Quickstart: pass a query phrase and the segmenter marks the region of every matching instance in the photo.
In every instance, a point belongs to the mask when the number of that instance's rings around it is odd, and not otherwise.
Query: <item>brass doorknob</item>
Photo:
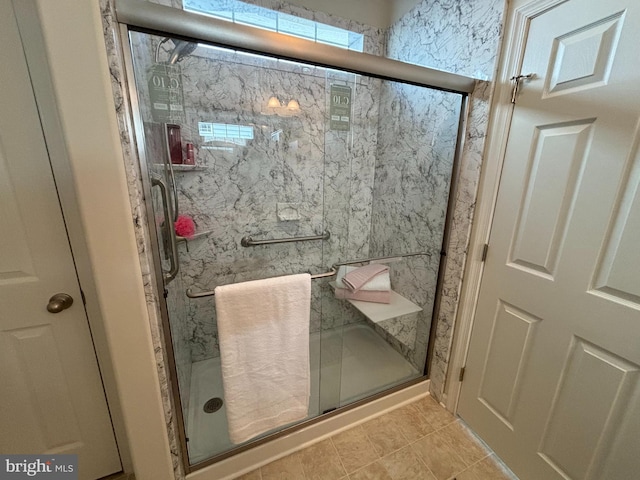
[[[65,293],[57,293],[50,298],[47,306],[47,310],[51,313],[58,313],[70,307],[73,303],[73,298],[69,295]]]

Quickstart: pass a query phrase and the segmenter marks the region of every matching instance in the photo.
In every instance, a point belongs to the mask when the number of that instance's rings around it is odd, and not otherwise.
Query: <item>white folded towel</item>
[[[371,291],[387,291],[391,290],[389,271],[386,271],[374,277],[360,288],[360,290]],[[342,265],[339,267],[336,279],[336,284],[341,288],[347,288],[343,284],[342,280],[346,274],[360,267]]]
[[[309,274],[300,274],[215,287],[215,294],[223,383],[230,438],[233,443],[241,443],[269,430],[303,419],[308,415],[310,387],[309,344],[310,303],[311,280]]]

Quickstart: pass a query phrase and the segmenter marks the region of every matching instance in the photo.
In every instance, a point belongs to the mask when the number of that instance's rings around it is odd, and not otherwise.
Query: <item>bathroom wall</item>
[[[200,230],[214,231],[212,235],[180,245],[184,285],[207,290],[216,285],[246,279],[298,271],[323,271],[334,261],[411,251],[396,232],[411,229],[422,244],[440,245],[448,191],[448,179],[437,175],[436,165],[448,171],[454,146],[459,96],[440,92],[423,92],[428,98],[403,93],[408,87],[368,79],[371,86],[356,89],[359,97],[381,87],[381,103],[376,109],[364,104],[364,123],[375,127],[378,118],[388,118],[405,127],[396,135],[382,136],[390,130],[386,126],[366,135],[346,135],[323,128],[325,144],[304,154],[321,162],[324,154],[326,177],[320,188],[326,202],[324,213],[318,210],[317,196],[299,207],[308,221],[315,217],[315,228],[307,232],[299,229],[304,222],[274,222],[278,200],[269,206],[261,205],[262,213],[252,218],[240,217],[228,240],[221,240],[220,230],[229,224],[225,220],[211,227],[213,210],[223,211],[233,196],[226,195],[227,182],[207,182],[210,171],[178,173],[183,212],[193,214]],[[376,327],[381,335],[416,366],[424,365],[439,258],[438,251],[427,260],[416,258],[393,267],[394,287],[423,307],[422,314],[388,321]],[[429,52],[425,45],[430,39],[424,29],[438,24],[423,14],[432,7],[434,15],[442,15],[449,6],[441,3],[430,7],[423,1],[389,29],[387,44],[388,56],[487,78],[490,52],[475,57],[473,49],[464,49],[456,42],[443,43],[444,54]],[[211,100],[225,96],[246,106],[258,96],[263,105],[274,92],[267,89],[241,97],[245,72],[230,78],[228,92],[220,91],[222,66],[214,67],[201,51],[181,62],[185,70],[185,105],[194,99],[199,106],[192,112],[190,126],[184,130],[185,141],[191,140],[195,144],[199,160],[204,163],[213,162],[212,152],[198,148],[197,119],[202,120],[214,109]],[[188,332],[192,361],[198,361],[218,354],[214,303],[206,300],[188,300]],[[335,302],[327,282],[314,282],[312,317],[312,331],[319,330],[321,308],[325,329],[350,321],[362,321],[363,317],[346,302]],[[305,9],[268,0],[259,0],[256,4],[365,33],[365,50],[379,54],[384,44],[380,30]],[[283,236],[312,234],[325,229],[331,231],[333,237],[317,252],[312,244],[298,244],[292,257],[292,246],[273,246],[244,249],[237,246],[238,239],[247,234],[272,239],[281,230]],[[422,175],[406,175],[417,167],[410,158],[426,161],[420,168],[434,175],[430,185],[421,185]],[[273,150],[287,165],[285,141],[278,139]],[[268,143],[254,143],[256,158],[268,152]],[[436,354],[440,358],[448,356],[445,336]],[[402,188],[393,187],[393,172],[401,172]],[[384,192],[395,188],[398,202],[390,202]],[[413,151],[398,155],[411,136]],[[278,85],[278,73],[269,73],[264,79]],[[232,102],[219,107],[216,115],[234,108]],[[276,118],[285,126],[300,117]],[[407,209],[409,222],[403,222],[399,209]],[[479,9],[479,18],[487,19],[492,13]],[[368,248],[369,222],[374,243]],[[261,232],[250,232],[248,225],[260,226]],[[376,154],[380,158],[376,172],[372,170]],[[227,178],[224,167],[214,176]],[[206,271],[201,267],[205,264],[218,266]],[[256,104],[248,110],[261,115]],[[282,191],[279,199],[293,196]],[[217,189],[219,196],[205,197]],[[229,264],[239,259],[241,268]],[[358,215],[344,214],[356,208]],[[424,192],[423,198],[411,194],[416,192]],[[325,113],[318,110],[321,124]],[[467,23],[467,28],[479,28],[474,24]],[[267,262],[260,268],[256,262]],[[458,256],[448,263],[460,261]],[[377,198],[371,210],[367,208]]]
[[[103,24],[104,38],[111,84],[122,148],[122,159],[127,178],[131,208],[131,219],[135,233],[145,295],[145,300],[149,317],[149,328],[151,332],[163,406],[172,464],[176,479],[184,479],[185,475],[180,455],[178,424],[175,413],[178,409],[173,400],[172,386],[168,378],[169,361],[165,347],[159,297],[160,293],[156,287],[154,263],[149,230],[147,226],[147,216],[141,179],[142,175],[135,146],[135,135],[132,128],[126,79],[118,26],[115,11],[114,0],[98,0]]]
[[[180,245],[183,284],[196,290],[210,290],[217,285],[301,271],[322,272],[338,261],[427,250],[433,255],[408,259],[392,266],[393,288],[422,307],[422,312],[373,325],[382,336],[420,371],[424,368],[433,305],[461,96],[317,68],[294,67],[285,62],[210,53],[200,48],[182,62],[187,121],[182,136],[195,144],[199,163],[205,167],[203,171],[178,173],[181,211],[193,215],[200,230],[211,234]],[[188,300],[188,329],[192,361],[198,361],[219,355],[214,303],[209,299]],[[363,321],[364,317],[346,301],[336,301],[327,281],[313,281],[311,332]],[[261,125],[261,135],[245,146],[231,151],[206,149],[197,133],[197,121],[209,121]],[[350,84],[354,90],[353,123],[351,132],[331,131],[325,123],[329,89],[331,83]],[[331,239],[321,244],[294,244],[247,248],[237,245],[243,235],[265,238],[311,235],[325,230],[331,232]],[[366,33],[368,50],[377,54],[383,42],[379,30],[291,6],[284,10],[338,26]],[[297,117],[267,116],[266,102],[274,94],[284,102],[296,97],[303,109]],[[282,203],[296,203],[301,217],[298,221],[278,221],[277,208]],[[283,9],[280,4],[262,0],[259,5]],[[267,136],[282,129],[277,139]],[[247,181],[253,187],[246,193]]]
[[[368,78],[269,59],[252,58],[248,65],[245,55],[217,51],[215,56],[197,52],[182,62],[186,122],[183,128],[183,141],[194,143],[200,171],[176,172],[181,212],[193,216],[199,231],[207,234],[180,244],[181,276],[186,288],[193,287],[195,291],[210,290],[219,285],[300,272],[324,273],[335,262],[368,251],[368,231],[370,208],[360,208],[370,204],[374,170],[378,97],[374,91],[380,83]],[[189,300],[187,317],[190,329],[191,356],[194,362],[219,355],[214,303],[211,298]],[[335,300],[325,282],[313,281],[311,332],[361,320],[356,314],[347,315],[341,302]],[[325,123],[330,83],[349,84],[355,93],[353,97],[354,120],[351,132],[334,132]],[[209,141],[198,134],[198,121],[251,126],[254,137],[238,145],[231,142]],[[247,247],[240,246],[240,238],[249,235],[256,239],[265,239],[316,235],[326,230],[332,234],[330,240]],[[292,116],[283,108],[275,112],[266,105],[272,95],[286,103],[293,98],[299,102],[301,110]]]
[[[337,15],[311,9],[301,5],[296,5],[280,0],[241,0],[245,3],[253,4],[259,6],[325,24],[362,34],[364,35],[364,52],[374,55],[384,55],[384,38],[385,32],[384,28],[375,27],[361,22],[341,17]],[[191,0],[190,4],[197,6],[205,10],[210,9],[212,2],[209,0]],[[149,0],[155,3],[165,4],[173,6],[177,8],[182,8],[182,0]]]
[[[477,0],[473,2],[461,2],[457,0],[423,0],[389,29],[387,43],[387,55],[396,59],[475,77],[481,80],[471,96],[466,134],[460,164],[460,177],[458,181],[449,243],[446,247],[447,255],[443,286],[432,361],[429,375],[431,380],[431,393],[441,400],[444,389],[460,289],[469,240],[488,121],[488,111],[494,87],[493,80],[497,66],[498,51],[503,16],[506,6],[504,0]]]
[[[218,285],[297,272],[324,272],[336,261],[367,256],[377,127],[379,81],[370,78],[261,58],[200,47],[180,62],[186,111],[182,129],[183,143],[193,142],[200,170],[196,171],[176,171],[180,211],[193,217],[202,236],[177,243],[182,264],[178,277],[168,288],[168,302],[183,410],[188,406],[191,363],[219,355],[214,301],[210,298],[189,300],[184,295],[184,289],[209,290]],[[311,332],[363,321],[364,317],[347,302],[337,301],[326,281],[314,281]],[[351,132],[332,132],[325,123],[331,83],[349,84],[354,90],[354,121]],[[254,126],[255,138],[243,146],[216,142],[207,144],[198,133],[198,121],[247,125]],[[141,113],[145,122],[147,159],[150,164],[159,163],[164,156],[161,132],[152,117],[146,79],[143,74],[137,79]],[[311,235],[329,230],[333,237],[328,241],[246,248],[239,245],[240,238],[251,234],[255,239]],[[137,71],[144,72],[151,66],[159,38],[133,33],[134,61]],[[302,106],[298,116],[283,116],[267,108],[268,99],[275,95],[285,102],[294,97]],[[278,221],[278,204],[295,204],[301,219],[295,221]],[[381,37],[379,30],[362,27],[369,39],[364,44],[378,44]],[[160,60],[168,58],[172,45],[169,41],[159,51]],[[354,28],[353,22],[334,20],[336,26]]]
[[[166,286],[166,301],[171,332],[171,336],[182,410],[185,417],[188,410],[190,394],[190,385],[192,361],[191,333],[186,320],[187,316],[185,290],[181,276],[179,275]],[[156,174],[162,174],[165,148],[161,124],[152,122],[151,117],[149,94],[145,78],[141,80],[141,88],[137,89],[140,113],[143,120],[145,131],[144,137],[146,158],[148,169]],[[146,72],[151,66],[154,59],[155,45],[148,41],[139,33],[132,33],[132,42],[135,46],[133,57],[134,64],[141,71]],[[152,189],[151,201],[155,212],[163,212],[159,191],[157,187]],[[169,271],[170,267],[168,256],[161,255],[162,271]],[[162,231],[164,219],[161,214],[156,216],[155,221],[158,232]],[[160,238],[158,242],[164,253],[165,246]],[[148,237],[145,242],[149,241]]]
[[[371,231],[371,257],[420,252],[427,252],[429,256],[416,256],[391,264],[392,283],[394,290],[421,307],[421,312],[389,320],[376,326],[382,335],[399,350],[419,371],[424,369],[436,287],[456,142],[461,102],[461,95],[392,82],[384,82],[381,94],[380,116]]]

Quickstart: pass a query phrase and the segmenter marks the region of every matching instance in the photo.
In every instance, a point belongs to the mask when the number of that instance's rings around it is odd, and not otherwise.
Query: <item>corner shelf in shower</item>
[[[194,165],[176,164],[172,164],[172,168],[174,172],[182,172],[199,171],[203,171],[208,169],[209,167],[202,165]],[[161,170],[168,168],[162,164],[154,164]]]
[[[176,235],[176,241],[179,242],[183,242],[187,243],[207,236],[211,234],[214,231],[210,230],[205,230],[207,231],[203,231],[195,233],[191,238],[184,237]]]
[[[387,304],[369,302],[347,299],[351,304],[374,323],[378,323],[405,315],[422,311],[422,308],[391,289],[391,302]],[[328,284],[335,289],[337,286],[335,281]]]
[[[208,167],[200,165],[191,165],[175,164],[171,166],[175,172],[201,171],[206,170]]]

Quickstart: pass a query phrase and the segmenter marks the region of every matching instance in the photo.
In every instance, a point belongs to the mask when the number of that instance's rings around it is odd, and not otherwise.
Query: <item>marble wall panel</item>
[[[331,70],[327,74],[326,82],[327,104],[328,110],[330,89],[331,84],[351,86],[353,103],[351,131],[331,131],[327,121],[325,131],[324,214],[326,226],[333,236],[323,244],[323,251],[325,270],[335,263],[369,257],[371,210],[377,148],[377,127],[379,115],[379,93],[381,81],[373,78]],[[364,317],[346,301],[336,299],[332,288],[324,281],[322,301],[322,328],[326,330],[364,321]]]
[[[340,28],[364,35],[363,51],[371,54],[380,56],[384,55],[384,45],[385,31],[382,29],[326,13],[312,10],[303,6],[293,5],[281,0],[243,0],[244,2],[277,11]],[[212,0],[192,0],[189,5],[205,10],[211,9]],[[156,3],[182,8],[182,0],[150,0]],[[221,4],[217,0],[215,4]]]
[[[276,60],[265,59],[263,66],[250,66],[194,56],[182,61],[186,117],[184,139],[195,144],[198,160],[205,170],[178,174],[178,187],[181,212],[192,215],[200,229],[211,230],[198,249],[192,249],[181,258],[182,276],[187,287],[192,286],[199,290],[210,290],[222,284],[300,272],[321,270],[322,253],[321,242],[312,242],[251,247],[242,247],[239,240],[248,234],[256,239],[265,239],[314,235],[323,232],[323,146],[324,78],[278,70]],[[192,325],[192,360],[197,361],[218,355],[217,331],[212,297],[190,301],[189,321]],[[199,121],[248,126],[253,130],[253,138],[236,144],[231,140],[210,142],[197,134]],[[302,107],[298,116],[268,115],[266,104],[273,94],[284,102],[295,97]],[[278,203],[296,204],[299,220],[285,221],[278,219]],[[314,300],[319,297],[314,287]]]
[[[429,333],[437,280],[455,149],[461,96],[416,86],[384,81],[381,93],[378,139],[378,159],[376,164],[371,233],[371,257],[426,252],[431,256],[412,257],[390,265],[393,289],[424,309],[416,317],[407,317],[405,328],[400,328],[401,318],[393,322],[393,331],[402,332],[403,338],[410,332],[416,336],[418,330]],[[402,348],[401,353],[422,372],[425,364],[427,341],[414,339],[409,350]]]
[[[186,321],[187,316],[186,307],[186,297],[182,279],[179,275],[174,281],[167,286],[167,303],[175,363],[176,363],[177,377],[180,395],[181,405],[184,419],[188,418],[187,414],[189,405],[190,393],[192,359],[189,324]]]
[[[182,130],[183,143],[194,143],[198,171],[176,171],[180,212],[192,216],[199,232],[210,232],[205,236],[180,247],[180,275],[186,289],[209,290],[222,284],[308,271],[315,273],[325,271],[335,262],[367,256],[376,150],[379,81],[367,77],[233,53],[199,49],[181,62],[185,117]],[[219,355],[214,303],[211,298],[189,300],[186,321],[189,325],[192,362]],[[312,331],[362,321],[362,316],[349,314],[352,310],[334,298],[329,288],[322,289],[320,282],[314,282],[312,292]],[[330,89],[332,83],[351,86],[353,93],[353,121],[349,133],[329,130],[327,118]],[[198,121],[250,126],[254,137],[238,143],[219,140],[211,141],[198,134]],[[247,248],[240,246],[240,239],[247,235],[260,239],[316,235],[325,230],[332,232],[330,241],[283,244]],[[296,98],[301,111],[292,116],[284,109],[269,109],[266,103],[274,95],[284,103]],[[284,220],[278,216],[278,205],[295,206],[299,219]],[[146,83],[139,83],[142,113],[151,126],[150,109],[144,107]],[[148,140],[148,150],[162,156],[161,142]],[[149,137],[161,133],[148,126]],[[139,59],[140,66],[149,60]]]
[[[480,0],[472,2],[461,2],[457,0],[422,0],[387,31],[387,56],[404,61],[471,76],[481,80],[471,98],[464,146],[460,160],[460,172],[449,241],[446,247],[447,252],[442,299],[437,323],[435,345],[429,374],[431,392],[437,399],[441,399],[444,389],[458,300],[467,252],[488,121],[488,108],[494,86],[492,82],[497,66],[497,59],[503,15],[506,5],[505,0]]]
[[[112,90],[123,151],[122,161],[125,167],[132,213],[132,220],[137,243],[148,314],[158,373],[174,473],[176,479],[184,479],[185,475],[181,460],[176,413],[180,411],[173,401],[172,385],[168,378],[169,369],[166,348],[164,342],[165,335],[161,318],[159,292],[156,286],[156,275],[151,248],[151,239],[142,186],[140,165],[135,151],[134,136],[131,126],[130,100],[127,91],[125,79],[121,44],[113,0],[98,0],[102,18],[103,31],[111,81]]]
[[[461,2],[457,0],[422,0],[390,28],[387,33],[387,56],[410,63],[422,65],[473,77],[482,80],[491,80],[494,76],[502,17],[505,5],[504,0],[478,0],[471,2]]]

